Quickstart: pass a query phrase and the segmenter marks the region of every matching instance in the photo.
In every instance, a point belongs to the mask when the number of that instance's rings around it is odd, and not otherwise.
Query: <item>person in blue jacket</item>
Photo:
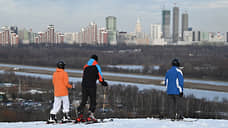
[[[170,102],[169,106],[171,107],[171,111],[169,112],[169,116],[170,114],[172,120],[178,119],[177,120],[183,119],[182,113],[180,108],[181,104],[180,105],[181,99],[182,96],[183,98],[183,89],[184,81],[183,74],[179,67],[180,67],[180,63],[178,59],[173,59],[172,62],[172,68],[167,71],[165,78],[166,92],[168,96],[169,104]]]

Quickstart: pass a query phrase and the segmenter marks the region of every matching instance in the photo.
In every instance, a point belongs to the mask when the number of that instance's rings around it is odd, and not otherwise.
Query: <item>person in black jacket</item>
[[[85,105],[88,99],[89,96],[90,100],[89,116],[87,119],[89,121],[96,121],[94,114],[96,107],[96,91],[97,87],[96,83],[97,79],[98,79],[100,83],[104,86],[108,86],[107,82],[105,81],[104,80],[102,74],[101,69],[97,62],[98,62],[98,56],[96,55],[92,55],[90,59],[86,65],[85,64],[84,69],[82,83],[82,100],[79,107],[78,108],[78,118],[75,120],[78,122],[84,121],[83,118],[83,114]]]

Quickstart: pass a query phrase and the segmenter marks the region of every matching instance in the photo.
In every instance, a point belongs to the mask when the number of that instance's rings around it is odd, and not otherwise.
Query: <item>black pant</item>
[[[168,95],[168,101],[169,99],[168,103],[169,113],[170,118],[177,118],[176,115],[176,113],[178,117],[183,115],[182,114],[181,108],[182,110],[181,105],[182,107],[181,102],[182,98],[180,97],[178,96],[180,95]]]
[[[90,100],[90,106],[89,110],[94,113],[96,108],[96,88],[90,88],[82,87],[82,100],[80,105],[78,109],[78,112],[82,113],[84,112],[84,108],[87,102],[89,96]]]

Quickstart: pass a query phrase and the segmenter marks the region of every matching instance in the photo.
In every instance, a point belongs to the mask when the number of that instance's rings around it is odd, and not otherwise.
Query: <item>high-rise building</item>
[[[136,33],[141,33],[141,25],[139,17],[137,19],[135,30]]]
[[[5,45],[10,45],[11,41],[10,43],[10,31],[8,27],[9,26],[6,26],[2,27],[2,44]]]
[[[173,36],[173,43],[177,43],[178,42],[179,34],[179,7],[174,7],[173,10],[173,34],[172,32]]]
[[[226,32],[226,42],[228,42],[228,32]]]
[[[200,41],[209,41],[209,33],[207,32],[201,32],[200,35]]]
[[[30,35],[29,31],[24,28],[25,29],[20,29],[19,32],[19,38],[20,42],[22,42],[24,44],[29,44],[31,39],[30,40]]]
[[[72,35],[72,40],[73,42],[71,43],[79,43],[79,33],[77,32],[73,32]],[[64,38],[65,38],[65,37],[64,36]]]
[[[11,26],[10,29],[11,33],[16,33],[17,36],[18,33],[18,27],[16,26]]]
[[[160,24],[151,24],[151,37],[152,45],[164,45],[165,43],[163,38],[162,40],[162,25]]]
[[[78,35],[79,37],[79,42],[82,43],[92,44],[96,44],[98,43],[97,34],[97,24],[96,24],[93,22],[92,22],[86,27],[81,29],[81,30]]]
[[[183,40],[184,36],[183,38],[184,35],[184,31],[188,31],[188,13],[186,12],[187,13],[183,13],[182,16],[182,26],[181,31],[182,29],[181,34],[182,38],[181,36],[183,42],[184,38]]]
[[[48,28],[47,35],[47,39],[48,43],[55,43],[55,30],[54,25],[49,25]]]
[[[170,38],[171,37],[170,34],[170,10],[163,10],[162,13],[162,37],[166,40]]]
[[[160,41],[162,36],[162,34],[161,25],[159,24],[151,24],[151,37],[152,41]]]
[[[11,45],[18,45],[19,43],[19,36],[15,33],[11,33]]]
[[[98,44],[107,44],[108,42],[108,33],[106,29],[107,28],[99,28],[98,33]]]
[[[117,33],[116,24],[117,20],[116,22],[116,17],[112,16],[108,16],[107,18],[106,16],[106,27],[108,34],[108,43],[112,45],[116,45],[117,43]]]
[[[188,42],[192,42],[193,40],[193,32],[191,31],[184,31],[183,36],[183,41]]]
[[[200,34],[201,36],[201,32],[199,31],[193,31],[192,37],[192,41],[197,42],[201,41],[200,36],[201,38]]]
[[[64,43],[64,34],[60,32],[57,32],[56,35],[56,39],[55,39],[57,44]]]

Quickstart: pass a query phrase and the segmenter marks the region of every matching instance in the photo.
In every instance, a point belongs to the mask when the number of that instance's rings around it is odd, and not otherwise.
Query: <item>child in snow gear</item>
[[[169,114],[170,115],[172,120],[178,119],[177,120],[183,119],[182,113],[181,112],[179,108],[180,108],[181,97],[183,96],[183,90],[184,80],[182,71],[179,68],[180,64],[178,59],[173,59],[172,62],[172,68],[167,71],[165,78],[165,83],[167,91],[168,98],[169,100],[169,104],[172,110]]]
[[[52,80],[54,88],[54,102],[52,110],[50,112],[50,117],[48,121],[48,123],[55,123],[57,122],[56,115],[59,110],[61,107],[61,102],[63,102],[63,113],[64,113],[63,117],[62,122],[66,122],[70,120],[70,117],[68,113],[69,111],[69,101],[68,92],[68,88],[72,88],[72,84],[71,86],[68,81],[68,76],[67,72],[64,71],[65,65],[66,64],[62,61],[59,61],[57,64],[57,68],[53,75],[53,80]]]
[[[97,79],[98,79],[100,83],[104,86],[108,86],[107,82],[105,81],[104,81],[100,66],[98,64],[98,56],[94,55],[92,55],[90,59],[86,65],[84,67],[83,77],[82,84],[82,100],[80,105],[78,108],[78,113],[79,111],[78,118],[75,120],[78,122],[84,121],[83,118],[83,114],[85,105],[88,99],[89,96],[90,100],[90,104],[89,113],[88,111],[89,117],[88,115],[87,121],[91,121],[96,122],[96,118],[95,118],[94,114],[96,107],[96,91],[97,87],[96,83]]]

